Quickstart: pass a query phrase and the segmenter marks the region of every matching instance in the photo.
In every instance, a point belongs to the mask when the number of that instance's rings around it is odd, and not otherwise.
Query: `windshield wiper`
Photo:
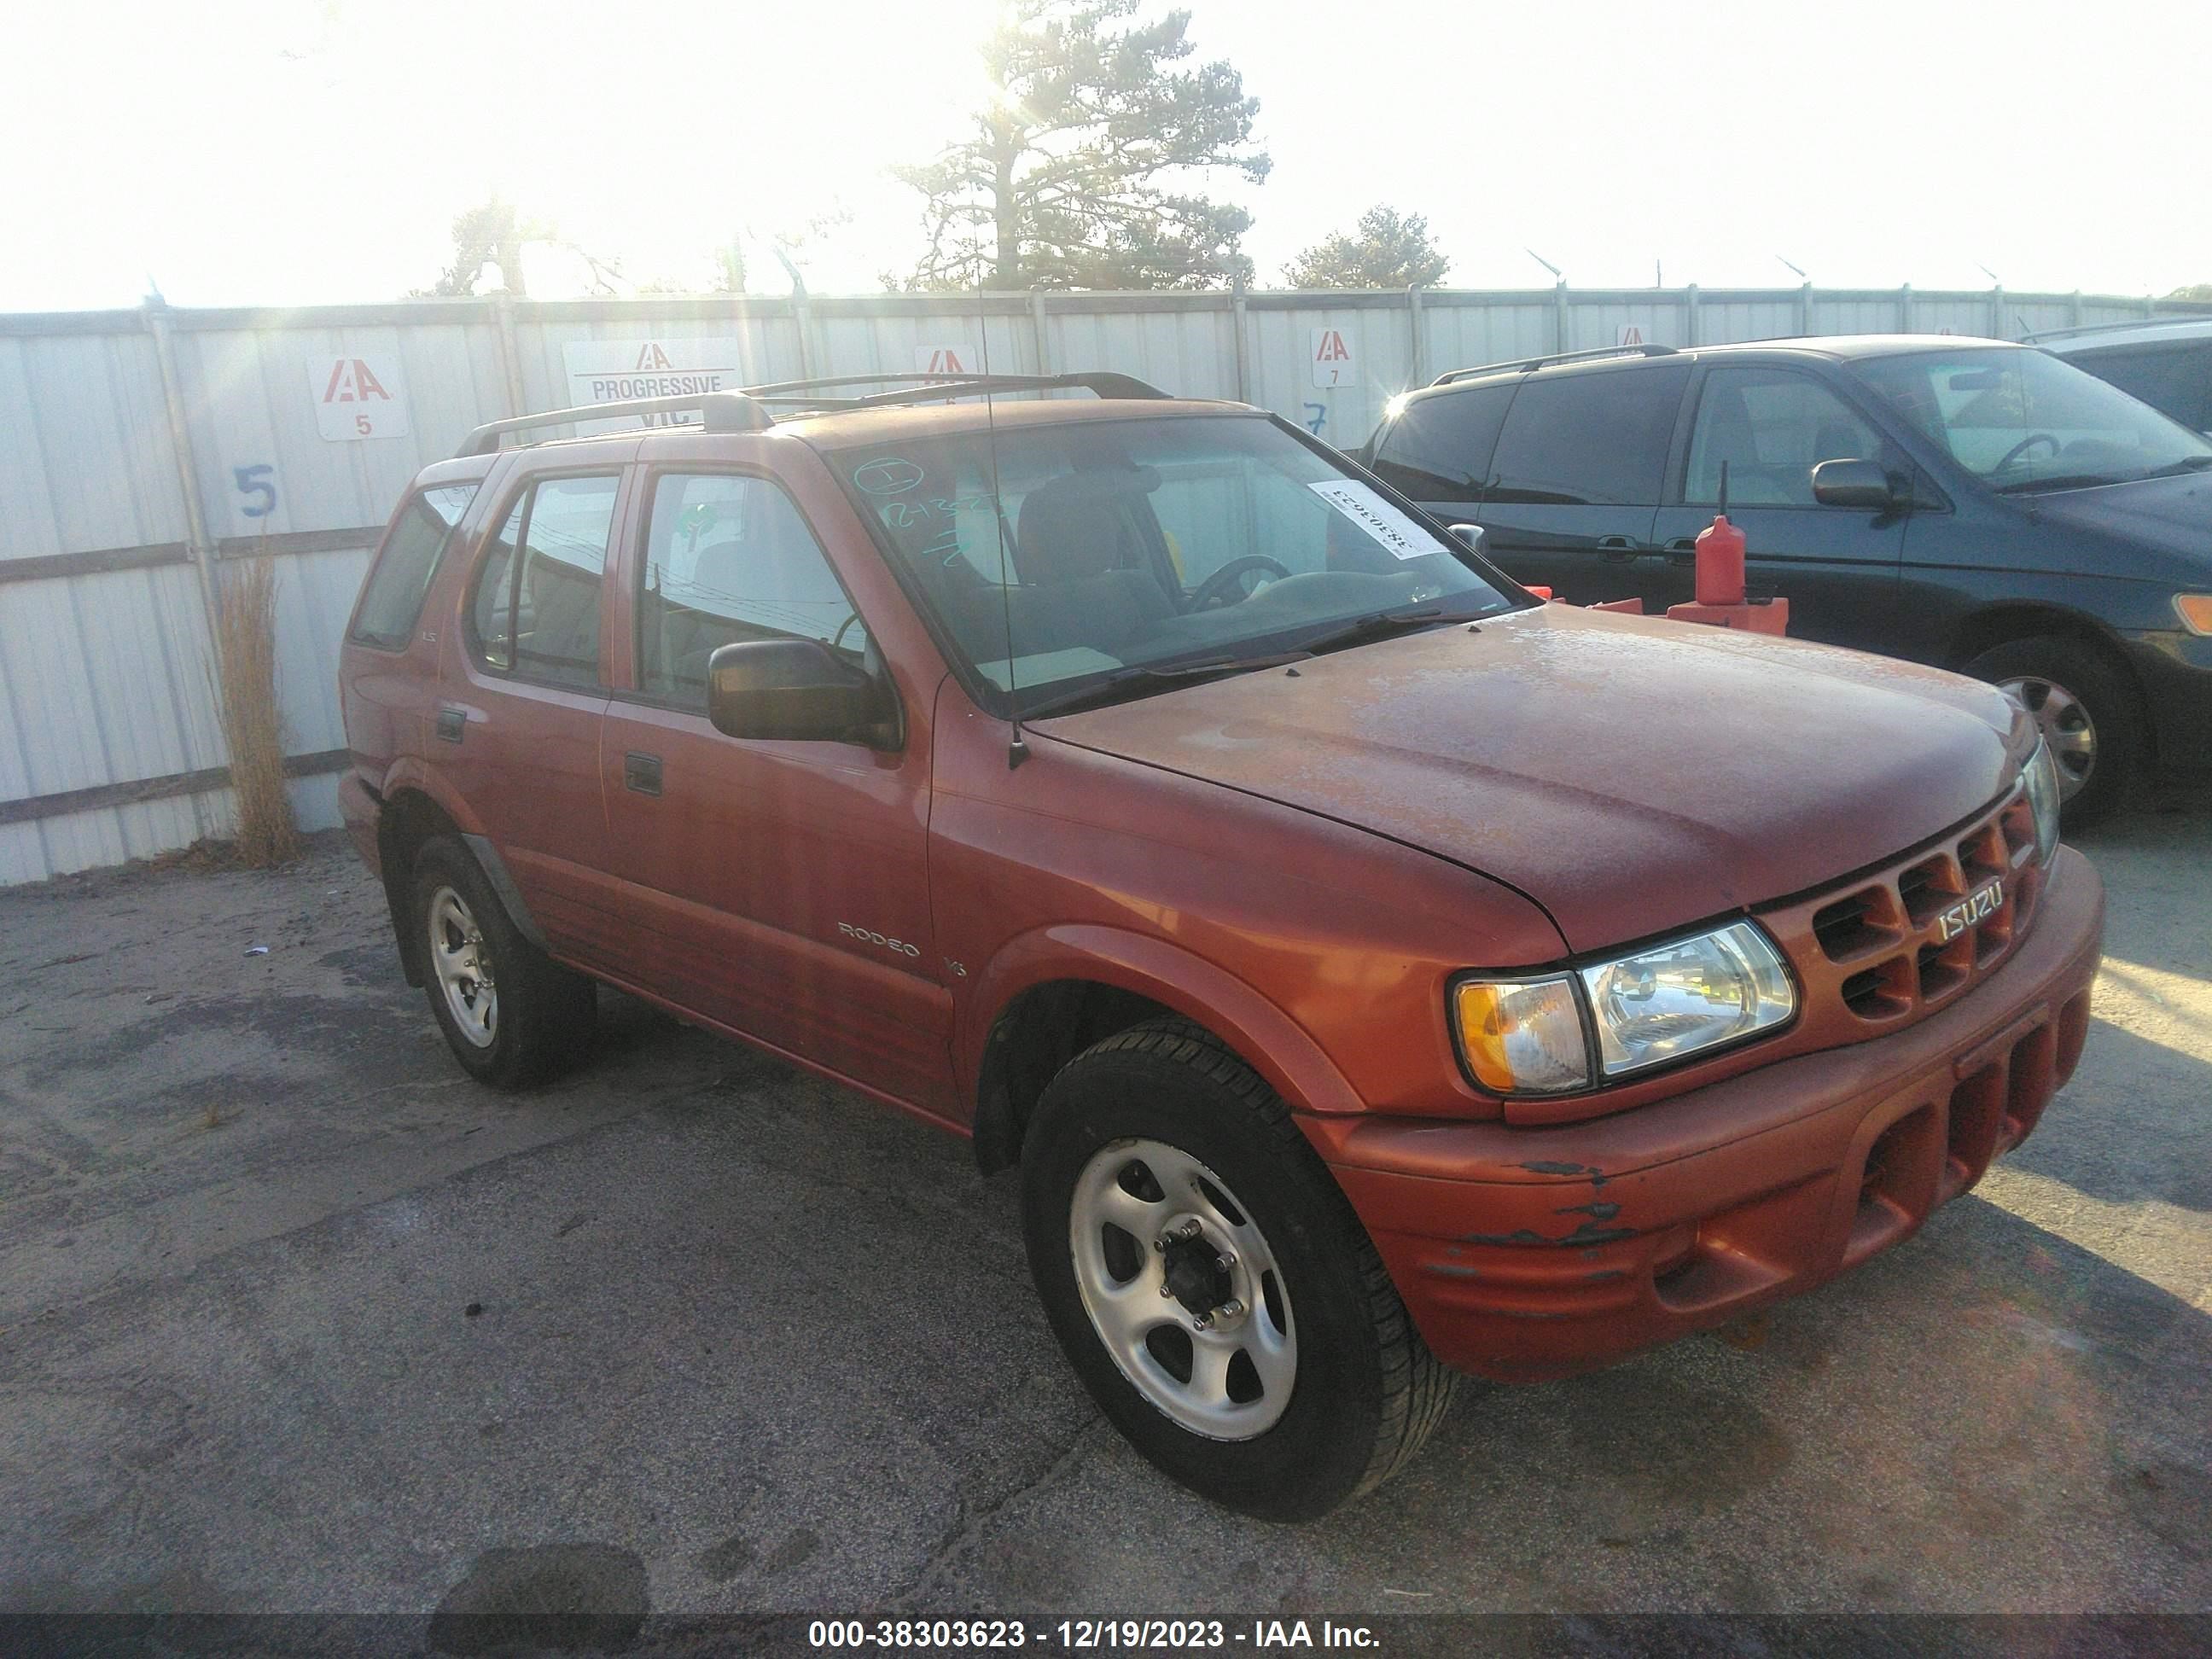
[[[1125,666],[1086,686],[1048,700],[1023,713],[1024,720],[1033,720],[1101,706],[1169,688],[1294,663],[1312,654],[1309,649],[1302,648],[1245,656],[1222,656],[1189,662]]]
[[[2187,456],[2173,463],[2135,476],[2136,479],[2149,479],[2179,476],[2212,468],[2212,453]]]
[[[1429,602],[1415,606],[1390,608],[1352,619],[1295,647],[1254,655],[1225,655],[1194,661],[1125,666],[1103,678],[1023,711],[1023,720],[1033,720],[1097,707],[1175,687],[1296,662],[1436,623],[1469,620],[1477,614],[1449,615],[1439,603]]]
[[[1994,492],[2000,494],[2041,493],[2046,491],[2107,485],[2129,481],[2112,474],[2085,474],[2054,475],[1993,486]]]
[[[1346,648],[1437,622],[1471,620],[1478,612],[1462,616],[1448,615],[1439,603],[1425,602],[1418,605],[1396,607],[1376,611],[1352,620],[1304,642],[1304,652],[1316,655]]]

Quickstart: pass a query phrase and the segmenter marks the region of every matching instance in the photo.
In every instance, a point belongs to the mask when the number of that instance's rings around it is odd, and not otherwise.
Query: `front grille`
[[[1872,890],[1858,892],[1822,908],[1814,914],[1812,925],[1816,939],[1830,962],[1844,963],[1879,947],[1889,936],[1888,919],[1882,902],[1887,895]]]
[[[2017,787],[2002,803],[1932,847],[1918,848],[1888,866],[1814,896],[1759,915],[1790,958],[1807,994],[1807,1014],[1819,1019],[1838,1013],[1868,1031],[1903,1024],[1957,998],[2005,959],[2026,931],[2040,896],[2045,872],[2034,862],[2034,823],[2024,789]],[[1993,902],[1980,896],[1991,882],[2002,880],[2001,896]]]

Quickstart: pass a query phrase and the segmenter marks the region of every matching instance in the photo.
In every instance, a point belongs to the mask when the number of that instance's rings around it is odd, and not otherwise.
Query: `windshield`
[[[2014,493],[2116,483],[2212,465],[2212,444],[2101,380],[2039,350],[2024,348],[1928,353],[1863,360],[1853,365],[1856,372],[1910,422],[1944,447],[1959,464],[2002,492]]]
[[[1246,659],[1349,645],[1393,629],[1487,614],[1522,602],[1476,573],[1460,545],[1262,417],[1200,416],[1072,422],[999,432],[995,483],[988,431],[852,449],[829,457],[939,617],[969,671],[1023,714],[1069,702],[1110,681],[1133,697],[1177,683],[1165,670],[1231,672]]]

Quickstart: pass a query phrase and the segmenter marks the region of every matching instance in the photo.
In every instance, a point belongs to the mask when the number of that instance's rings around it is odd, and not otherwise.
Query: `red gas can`
[[[1744,604],[1746,538],[1723,512],[1695,540],[1695,593],[1698,605],[1716,606],[1737,605]]]

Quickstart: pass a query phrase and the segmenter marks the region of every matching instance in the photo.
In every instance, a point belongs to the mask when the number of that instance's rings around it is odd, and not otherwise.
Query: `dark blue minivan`
[[[2135,772],[2212,772],[2212,442],[2112,386],[2032,347],[1946,336],[1810,338],[1679,349],[1644,347],[1465,369],[1395,400],[1358,459],[1437,517],[1484,526],[1491,556],[1511,575],[1577,603],[1638,596],[1652,611],[1692,597],[1692,539],[1716,513],[1725,465],[1730,517],[1747,535],[1750,592],[1786,595],[1794,635],[1958,669],[2007,686],[2037,715],[2059,761],[2069,822],[2078,825],[2112,808]]]

